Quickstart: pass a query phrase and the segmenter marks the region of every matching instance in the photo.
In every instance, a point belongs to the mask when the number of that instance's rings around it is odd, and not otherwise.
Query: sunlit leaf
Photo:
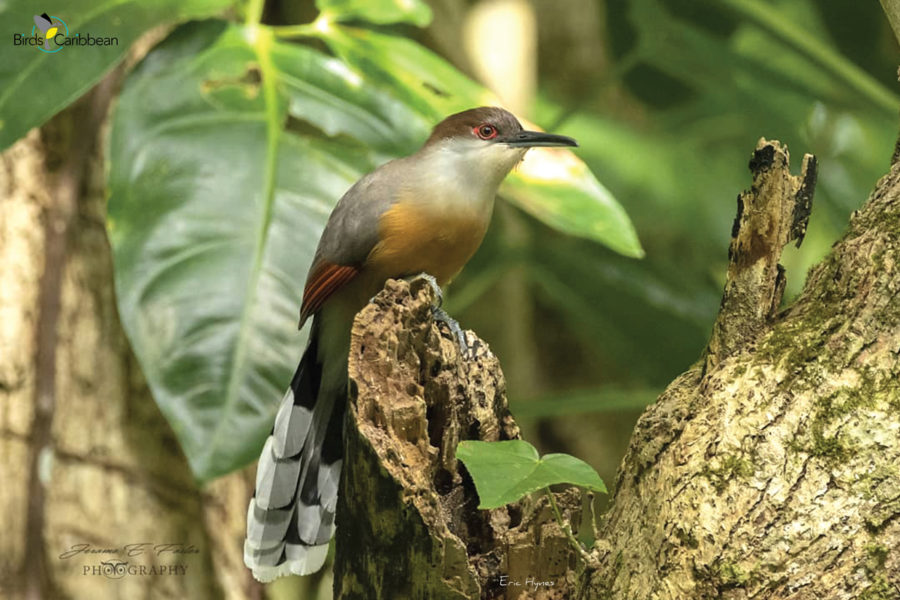
[[[612,195],[593,175],[583,162],[570,151],[553,149],[536,149],[530,151],[521,165],[507,179],[500,190],[503,195],[548,225],[566,233],[600,241],[620,254],[633,257],[642,257],[644,253],[632,224],[625,211]]]
[[[271,49],[272,62],[281,90],[288,96],[288,114],[319,129],[328,136],[346,135],[364,143],[368,148],[390,157],[411,153],[418,147],[432,125],[431,121],[379,87],[371,84],[367,76],[341,61],[305,46],[285,43],[274,43]]]

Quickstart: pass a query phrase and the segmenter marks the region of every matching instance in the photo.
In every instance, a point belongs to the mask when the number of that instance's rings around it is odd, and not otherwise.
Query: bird
[[[49,41],[54,38],[59,28],[53,25],[53,18],[44,13],[40,15],[35,15],[33,18],[35,24],[44,36],[43,42],[42,44],[45,50],[49,51],[50,49]]]
[[[303,290],[299,328],[312,319],[307,345],[279,408],[258,462],[255,491],[248,508],[244,560],[256,579],[265,583],[283,575],[308,575],[322,568],[335,527],[334,520],[342,462],[343,422],[348,392],[348,357],[352,320],[389,279],[424,277],[440,292],[464,266],[479,247],[490,223],[496,193],[505,176],[521,161],[529,148],[543,146],[578,146],[571,137],[524,129],[515,115],[499,107],[477,107],[448,116],[435,126],[423,146],[411,155],[388,162],[358,180],[337,202],[321,235]],[[466,344],[459,328],[438,306],[434,313],[450,325],[461,345]]]

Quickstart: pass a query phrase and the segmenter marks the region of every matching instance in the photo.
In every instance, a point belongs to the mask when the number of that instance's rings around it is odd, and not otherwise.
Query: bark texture
[[[553,518],[544,497],[489,511],[477,510],[478,499],[468,474],[454,456],[459,440],[475,439],[493,441],[518,438],[519,431],[506,406],[505,383],[497,360],[485,344],[468,331],[468,342],[475,355],[463,361],[455,341],[443,336],[432,318],[433,291],[422,279],[411,283],[392,281],[357,318],[352,331],[350,358],[350,404],[345,426],[345,455],[337,515],[337,548],[335,568],[335,598],[347,599],[570,598],[574,579],[574,551]],[[581,506],[580,495],[574,491],[556,496],[567,518],[577,520]]]
[[[673,382],[639,421],[617,479],[615,499],[602,527],[601,568],[584,577],[581,597],[628,599],[720,598],[837,599],[900,599],[900,311],[900,165],[895,164],[860,211],[853,215],[848,233],[809,275],[803,294],[790,308],[772,316],[780,300],[778,257],[797,215],[798,191],[810,182],[808,167],[799,179],[789,176],[787,150],[762,140],[751,163],[755,181],[736,220],[728,280],[708,356]]]
[[[119,323],[115,308],[110,251],[105,232],[105,187],[100,138],[113,79],[3,153],[0,163],[0,482],[0,508],[4,529],[0,539],[0,597],[11,600],[45,598],[255,598],[261,594],[241,562],[241,547],[247,498],[252,492],[252,482],[246,474],[234,474],[201,491],[195,483],[174,436],[151,397]],[[116,564],[148,569],[181,565],[184,569],[156,576],[115,572]],[[160,552],[145,546],[139,555],[127,556],[124,544],[181,544]],[[59,557],[80,543],[105,552]]]

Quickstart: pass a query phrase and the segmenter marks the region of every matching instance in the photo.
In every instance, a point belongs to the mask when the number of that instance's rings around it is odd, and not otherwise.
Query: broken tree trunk
[[[733,235],[725,294],[707,356],[673,382],[640,419],[618,475],[614,502],[600,530],[605,542],[597,552],[602,564],[584,583],[581,598],[776,598],[785,600],[862,598],[877,599],[900,598],[900,393],[900,164],[882,179],[866,205],[851,219],[850,230],[824,261],[810,272],[804,291],[792,306],[778,315],[784,271],[777,263],[782,247],[801,233],[814,177],[809,158],[799,179],[788,174],[788,152],[776,142],[761,141],[750,164],[754,174],[752,190],[741,197]]]
[[[474,356],[463,361],[455,342],[441,335],[432,317],[433,292],[425,280],[392,281],[357,317],[353,327],[350,356],[350,404],[345,426],[345,456],[337,514],[337,549],[335,567],[335,598],[371,600],[386,599],[569,598],[574,580],[574,551],[552,516],[545,497],[533,498],[497,510],[477,510],[478,499],[469,476],[454,457],[459,440],[505,440],[519,438],[518,428],[507,410],[505,383],[497,360],[475,335],[467,333]],[[572,490],[556,497],[566,518],[577,522],[581,507],[580,494]]]

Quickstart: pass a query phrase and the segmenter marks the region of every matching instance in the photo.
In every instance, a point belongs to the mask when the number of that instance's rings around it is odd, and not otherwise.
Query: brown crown
[[[426,142],[426,145],[448,138],[467,136],[472,136],[475,128],[486,123],[495,127],[498,131],[498,138],[524,130],[522,126],[513,114],[499,107],[479,107],[457,113],[449,116],[435,126],[430,136]]]

